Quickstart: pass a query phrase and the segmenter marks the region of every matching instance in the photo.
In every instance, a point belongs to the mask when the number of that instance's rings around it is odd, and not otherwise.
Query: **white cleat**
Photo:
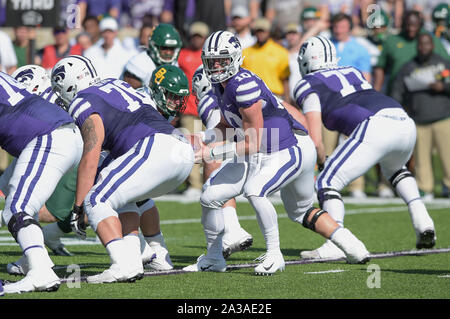
[[[323,245],[318,248],[314,250],[308,251],[302,251],[299,256],[303,259],[335,259],[346,258],[346,257],[345,253],[334,244],[331,240],[327,240]]]
[[[122,282],[134,282],[143,278],[143,272],[142,268],[135,269],[131,271],[122,271],[118,264],[112,264],[110,268],[107,269],[100,274],[87,277],[87,282],[93,284],[107,283]]]
[[[66,249],[64,245],[61,241],[61,237],[66,234],[61,230],[56,222],[47,225],[42,228],[44,239],[45,244],[55,255],[60,256],[73,256],[74,254],[70,252]]]
[[[183,268],[184,271],[193,272],[207,271],[218,272],[225,272],[227,267],[225,259],[221,258],[222,259],[215,259],[205,256],[207,255],[202,255],[197,259],[197,263],[195,264],[190,265]]]
[[[255,267],[255,275],[273,275],[278,269],[281,273],[285,268],[285,262],[282,254],[279,250],[274,252],[267,252],[256,259],[256,261],[263,261],[259,265]]]
[[[223,257],[226,259],[232,254],[236,252],[242,251],[250,247],[253,243],[253,237],[241,227],[240,230],[236,232],[226,232],[223,237],[222,241],[223,251]]]
[[[173,265],[168,251],[167,248],[161,245],[155,245],[150,247],[155,251],[156,254],[155,257],[144,265],[144,268],[153,271],[164,271],[171,270],[173,269]]]
[[[4,293],[18,293],[18,294],[27,292],[42,291],[50,292],[58,290],[61,283],[59,278],[52,269],[42,270],[37,270],[33,269],[28,272],[25,278],[17,282],[4,284],[3,287]]]
[[[28,262],[26,256],[22,256],[20,259],[13,263],[8,263],[7,266],[7,273],[15,276],[19,275],[21,276],[26,275],[29,270],[29,267]]]

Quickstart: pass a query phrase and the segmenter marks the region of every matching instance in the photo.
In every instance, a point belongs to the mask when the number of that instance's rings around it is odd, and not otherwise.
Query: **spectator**
[[[180,35],[183,45],[188,45],[189,41],[189,33],[188,29],[190,24],[194,21],[195,17],[196,5],[196,0],[165,0],[162,12],[160,17],[161,23],[165,23],[172,24],[176,28]]]
[[[437,6],[433,9],[432,17],[434,25],[434,35],[440,39],[448,54],[450,54],[450,29],[449,31],[450,25],[450,5],[446,3],[442,3]]]
[[[244,17],[249,17],[250,21],[251,22],[257,19],[260,15],[260,8],[261,0],[225,0],[225,11],[227,15],[227,24],[231,24],[232,26],[232,22],[233,16],[234,18],[233,11],[238,7],[243,7],[247,10],[248,14]]]
[[[285,39],[286,37],[287,47],[289,51],[289,66],[290,70],[289,83],[290,100],[286,101],[293,105],[296,105],[294,94],[295,85],[302,79],[298,65],[297,59],[301,44],[301,40],[302,36],[300,28],[302,28],[298,24],[294,23],[289,23],[286,27],[284,31]]]
[[[35,31],[31,28],[26,26],[19,26],[14,28],[14,38],[13,45],[17,60],[17,69],[25,65],[32,64],[36,64],[38,65],[42,63],[36,54],[34,61],[30,61],[31,52],[30,51],[30,38],[34,35]]]
[[[123,0],[122,3],[122,14],[120,20],[122,26],[130,26],[135,29],[141,29],[145,25],[151,25],[153,26],[158,24],[160,15],[161,15],[164,3],[164,0],[154,0],[150,1],[146,0]]]
[[[402,17],[404,13],[404,0],[377,0],[376,3],[380,7],[382,11],[386,12],[389,18],[390,24],[389,26],[395,29],[400,29],[402,24]]]
[[[366,80],[371,84],[371,73],[370,56],[367,50],[351,35],[353,24],[350,16],[343,13],[339,13],[332,17],[331,24],[332,35],[331,40],[336,48],[338,57],[340,57],[338,64],[340,66],[352,66],[360,70],[363,74]]]
[[[432,15],[433,9],[440,4],[443,0],[405,0],[405,6],[406,10],[412,10],[417,11],[420,13],[423,20],[423,24],[422,26],[426,31],[433,32]]]
[[[104,17],[109,16],[119,20],[121,5],[121,0],[79,0],[79,4],[81,20],[82,22],[86,16],[92,16],[97,17],[100,21]]]
[[[101,20],[100,25],[100,29],[103,43],[99,45],[94,45],[84,52],[84,56],[90,59],[95,66],[99,74],[100,78],[119,78],[121,75],[124,67],[127,62],[135,52],[131,52],[124,49],[119,39],[117,39],[118,27],[117,21],[114,18],[108,17]]]
[[[242,49],[249,47],[256,43],[256,38],[252,34],[250,26],[251,20],[247,7],[243,6],[234,6],[231,12],[231,25],[236,36],[241,44]]]
[[[84,31],[85,31],[90,34],[92,41],[93,44],[95,44],[100,40],[101,36],[100,28],[99,25],[99,21],[96,17],[92,16],[88,16],[83,20],[82,24]]]
[[[55,44],[45,46],[39,53],[42,61],[41,66],[47,70],[51,70],[56,63],[63,58],[70,55],[81,55],[82,51],[81,46],[77,44],[73,46],[70,45],[69,40],[69,36],[68,29],[64,27],[53,27],[53,33]]]
[[[273,41],[270,35],[271,25],[270,21],[265,18],[260,18],[254,21],[253,27],[257,41],[254,45],[243,50],[242,54],[245,58],[241,67],[248,69],[258,75],[268,86],[269,90],[283,100],[289,101],[289,78],[290,74],[289,65],[289,54],[288,50]]]
[[[140,28],[138,37],[133,38],[131,37],[127,37],[122,40],[124,48],[131,51],[135,51],[139,53],[147,49],[148,49],[149,39],[150,38],[153,31],[154,27],[152,24],[145,24]]]
[[[192,79],[196,70],[202,63],[201,55],[204,42],[209,35],[209,28],[205,23],[197,21],[192,24],[189,29],[190,39],[190,44],[188,47],[180,49],[180,54],[178,60],[179,67],[184,71],[189,81],[189,87],[192,92]],[[192,134],[202,130],[202,124],[198,117],[197,106],[195,101],[195,97],[192,93],[188,98],[187,106],[180,119],[180,125]],[[200,164],[195,164],[188,178],[189,188],[183,193],[190,198],[200,197],[203,184],[203,180],[201,174]],[[196,122],[200,126],[196,128]]]
[[[329,28],[329,24],[328,20],[324,19],[320,10],[312,6],[308,6],[304,8],[301,14],[300,19],[303,35],[300,43],[307,41],[310,37],[320,35],[324,36],[328,38],[330,37]]]
[[[272,24],[272,29],[277,29],[284,30],[287,24],[292,23],[298,23],[302,9],[302,1],[298,0],[267,0],[265,16]]]
[[[85,51],[93,45],[91,36],[90,35],[90,34],[84,31],[83,31],[76,36],[76,43],[81,47],[82,53],[83,55]]]
[[[15,52],[13,46],[13,44],[9,36],[4,32],[0,30],[0,70],[9,74],[12,74],[17,68],[17,60]]]
[[[392,96],[402,104],[416,123],[417,131],[417,136],[414,155],[415,165],[415,175],[419,189],[425,200],[433,199],[434,181],[433,175],[432,158],[433,147],[436,147],[443,169],[443,180],[444,188],[450,188],[450,150],[448,143],[450,136],[450,59],[446,59],[433,52],[433,39],[430,34],[424,33],[419,36],[417,42],[417,53],[416,57],[402,66],[393,83]]]
[[[400,68],[407,62],[414,58],[417,53],[417,38],[420,33],[427,32],[422,29],[423,23],[419,12],[415,11],[407,11],[403,18],[402,29],[400,34],[396,35],[390,35],[387,37],[377,63],[374,69],[374,89],[380,91],[382,90],[386,75],[387,75],[387,86],[386,90],[387,95],[391,95],[391,89],[396,76]],[[433,36],[434,48],[434,52],[445,58],[450,58],[439,39]],[[386,74],[385,70],[389,70],[388,74]]]

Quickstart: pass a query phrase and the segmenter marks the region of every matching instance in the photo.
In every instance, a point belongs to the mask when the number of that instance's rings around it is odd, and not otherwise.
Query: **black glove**
[[[71,213],[71,218],[70,223],[72,231],[80,238],[84,240],[85,238],[86,240],[86,228],[87,226],[84,219],[85,219],[85,214],[83,206],[78,206],[74,205],[72,210]]]

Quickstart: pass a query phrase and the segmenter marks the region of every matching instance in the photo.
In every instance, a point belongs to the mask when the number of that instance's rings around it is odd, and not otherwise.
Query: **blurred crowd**
[[[60,26],[53,28],[51,41],[42,47],[36,47],[37,29],[24,26],[14,27],[10,33],[0,30],[0,63],[2,71],[11,74],[19,67],[29,64],[38,64],[49,70],[62,58],[72,54],[80,54],[90,58],[103,77],[122,78],[125,67],[130,58],[148,50],[150,37],[155,26],[161,23],[172,24],[178,30],[182,42],[177,63],[190,80],[199,65],[202,46],[208,35],[215,31],[228,29],[236,34],[243,48],[244,61],[242,66],[260,76],[275,95],[295,105],[292,91],[300,78],[297,60],[299,48],[310,36],[323,35],[335,43],[341,66],[349,65],[358,68],[375,89],[397,99],[416,122],[418,135],[415,152],[408,165],[416,177],[421,193],[425,200],[430,200],[435,196],[449,197],[450,177],[450,113],[450,15],[448,2],[440,0],[387,0],[381,1],[359,0],[132,0],[61,0]],[[363,177],[352,182],[348,187],[349,195],[358,198],[366,197],[366,182]],[[340,141],[347,138],[323,129],[326,153],[330,154]],[[375,167],[377,174],[376,196],[395,197],[394,192]],[[434,194],[435,190],[433,153],[440,158],[443,176],[440,194]],[[181,126],[192,126],[192,119],[198,118],[195,98],[191,96]],[[194,170],[189,180],[188,191],[199,194],[202,184],[200,170]],[[0,158],[0,171],[7,167],[8,159],[4,151]],[[0,28],[5,20],[5,7],[0,7]]]

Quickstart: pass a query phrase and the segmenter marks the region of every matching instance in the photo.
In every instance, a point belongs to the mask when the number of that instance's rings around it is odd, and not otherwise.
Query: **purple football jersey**
[[[317,71],[306,75],[302,80],[298,82],[294,90],[295,100],[301,108],[304,99],[311,93],[316,93],[320,99],[322,120],[326,128],[330,130],[334,130],[349,136],[356,126],[367,118],[373,115],[382,109],[389,108],[403,108],[397,101],[378,92],[365,80],[361,72],[353,67],[344,67]]]
[[[62,109],[38,96],[29,93],[23,85],[7,74],[0,72],[0,146],[13,156],[18,157],[24,148],[30,141],[39,136],[47,134],[62,125],[74,122],[72,118]]]
[[[217,98],[212,92],[212,90],[210,90],[198,103],[197,107],[198,113],[202,121],[203,125],[207,126],[207,121],[211,113],[214,109],[219,109]]]
[[[217,98],[218,103],[222,113],[227,122],[231,127],[238,128],[242,128],[242,117],[239,111],[240,108],[246,108],[261,100],[263,104],[262,108],[264,123],[264,132],[262,137],[261,152],[269,153],[287,148],[297,144],[297,140],[294,135],[293,129],[300,129],[307,132],[305,128],[293,118],[260,78],[252,72],[245,69],[241,68],[237,74],[229,80],[225,89],[219,84],[213,84],[213,92]]]
[[[97,84],[79,92],[69,107],[69,113],[74,119],[76,124],[81,128],[86,119],[92,114],[99,114],[102,119],[105,130],[105,138],[102,148],[109,151],[111,155],[115,158],[125,153],[141,139],[157,133],[170,134],[174,132],[175,128],[157,111],[151,98],[143,93],[137,92],[127,83],[123,81],[114,79],[105,79]]]

